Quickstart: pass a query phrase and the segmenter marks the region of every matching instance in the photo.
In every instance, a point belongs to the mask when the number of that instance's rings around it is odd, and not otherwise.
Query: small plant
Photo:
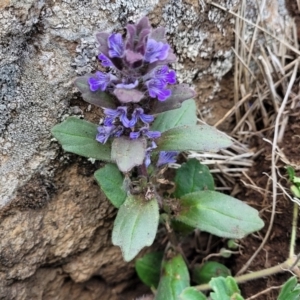
[[[181,299],[206,299],[204,295],[190,286],[190,281],[188,267],[180,248],[180,232],[189,232],[196,228],[223,238],[238,239],[262,228],[264,224],[256,210],[243,202],[232,197],[215,191],[214,182],[208,168],[194,159],[187,161],[176,171],[175,180],[163,177],[169,163],[174,163],[181,152],[190,150],[197,151],[217,151],[222,148],[229,147],[232,143],[228,136],[207,125],[197,125],[196,106],[192,98],[196,93],[186,84],[176,84],[176,72],[168,66],[177,59],[165,38],[165,30],[161,27],[152,30],[148,20],[145,16],[136,25],[127,24],[125,37],[120,33],[98,33],[96,37],[99,43],[99,59],[105,72],[100,71],[77,78],[74,83],[81,92],[84,100],[102,109],[103,117],[99,125],[74,117],[70,117],[52,129],[52,133],[66,151],[108,163],[104,167],[95,172],[95,177],[106,196],[118,210],[112,234],[112,242],[121,248],[125,260],[130,261],[146,246],[150,246],[154,240],[160,223],[165,226],[169,241],[164,253],[148,257],[148,265],[146,256],[137,268],[139,275],[143,278],[143,270],[148,274],[152,274],[149,269],[153,268],[152,258],[156,261],[154,265],[160,267],[160,260],[164,271],[157,280],[158,269],[152,277],[146,276],[145,282],[157,289],[156,298],[164,300]],[[225,279],[220,278],[210,283],[213,287],[228,281],[230,286],[227,292],[239,295],[239,290],[229,277]],[[163,189],[168,180],[176,182],[172,192]],[[211,298],[218,299],[218,291]],[[227,270],[223,268],[224,273],[228,276]],[[192,298],[195,293],[198,298]]]

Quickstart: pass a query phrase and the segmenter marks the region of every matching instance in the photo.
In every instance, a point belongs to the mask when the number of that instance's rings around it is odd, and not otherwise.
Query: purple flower
[[[120,125],[114,130],[113,136],[118,137],[120,137],[124,131],[124,127]]]
[[[159,79],[151,79],[145,83],[148,89],[150,97],[155,98],[156,98],[157,96],[158,100],[163,101],[167,99],[171,94],[171,90],[165,88],[166,85],[165,82]]]
[[[136,124],[137,120],[137,116],[135,112],[135,110],[133,114],[132,113],[132,117],[130,121],[127,117],[127,107],[125,106],[120,106],[116,109],[110,109],[108,108],[104,109],[104,113],[106,116],[106,117],[104,121],[104,125],[107,126],[112,125],[116,118],[119,118],[125,128],[130,128],[134,126]],[[144,115],[147,116],[149,115]]]
[[[148,131],[144,132],[144,134],[145,135],[149,138],[154,139],[159,138],[161,136],[161,132],[157,131]]]
[[[131,139],[135,140],[135,139],[139,138],[140,134],[140,131],[136,131],[138,132],[130,132],[130,136],[129,134],[130,138]]]
[[[156,165],[157,167],[161,166],[165,164],[171,163],[175,163],[176,162],[176,158],[179,153],[180,152],[172,151],[161,151],[159,154],[159,158]]]
[[[106,67],[110,67],[114,66],[110,59],[108,57],[101,53],[98,57],[99,61],[100,59],[101,61],[102,66]]]
[[[116,127],[113,125],[111,126],[100,126],[97,128],[98,134],[96,136],[96,140],[101,143],[104,144],[106,143],[108,139],[113,133]]]
[[[114,79],[115,79],[115,76],[109,73],[105,73],[97,71],[94,75],[96,77],[90,77],[88,80],[88,81],[90,88],[91,91],[96,91],[100,89],[102,91],[104,91],[107,87],[110,82]]]
[[[145,166],[148,167],[150,165],[151,161],[151,153],[153,149],[157,148],[157,146],[155,142],[153,141],[152,140],[151,146],[146,149],[145,160]]]
[[[142,122],[148,124],[154,120],[154,116],[150,115],[144,114],[144,110],[141,108],[136,108],[133,113],[134,117],[137,119],[139,118]]]
[[[125,128],[129,128],[133,127],[136,123],[137,122],[136,118],[132,117],[132,118],[130,121],[127,117],[127,107],[118,107],[118,108],[121,112],[120,116],[120,120]]]
[[[163,60],[167,58],[169,49],[170,48],[168,44],[160,42],[155,41],[157,40],[152,39],[148,39],[146,48],[146,52],[144,58],[145,61],[151,63],[152,63],[158,60]]]
[[[176,74],[174,70],[169,70],[168,66],[164,65],[163,66],[159,66],[154,69],[151,73],[150,75],[152,79],[155,79],[163,81],[166,84],[175,84],[176,82]]]
[[[120,33],[115,33],[117,34],[112,34],[108,37],[109,55],[111,58],[116,57],[122,58],[124,51],[124,46],[122,36]]]

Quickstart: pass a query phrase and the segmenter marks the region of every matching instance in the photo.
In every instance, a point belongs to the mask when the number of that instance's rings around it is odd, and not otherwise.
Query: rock
[[[98,162],[93,164],[85,159],[64,153],[51,136],[50,129],[69,115],[77,114],[97,123],[101,112],[83,102],[73,84],[76,76],[95,70],[97,66],[95,33],[102,30],[120,30],[130,20],[135,21],[147,14],[154,26],[166,26],[168,32],[167,36],[179,58],[174,67],[178,72],[178,80],[193,84],[198,92],[198,104],[206,103],[218,92],[221,78],[231,69],[233,56],[231,48],[233,40],[232,30],[233,24],[231,15],[204,4],[206,1],[182,0],[83,1],[71,0],[58,1],[30,0],[0,0],[0,208],[0,299],[100,299],[118,299],[117,293],[122,293],[132,282],[130,278],[134,275],[133,263],[124,263],[119,248],[111,246],[111,228],[116,211],[109,203],[93,179],[93,172],[102,165]],[[226,1],[226,8],[232,9],[239,1]]]

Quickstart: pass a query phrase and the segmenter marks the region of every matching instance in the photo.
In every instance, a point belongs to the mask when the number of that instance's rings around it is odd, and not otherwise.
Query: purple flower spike
[[[160,42],[158,42],[153,39],[148,39],[145,56],[144,59],[147,62],[152,63],[158,60],[163,60],[167,58],[169,49],[170,47],[168,44]]]
[[[156,165],[157,165],[157,167],[161,166],[165,164],[171,163],[175,163],[176,162],[176,158],[179,153],[180,152],[172,151],[161,151],[159,155],[159,158]]]
[[[116,57],[122,58],[124,51],[124,46],[122,36],[120,33],[115,33],[117,34],[112,34],[108,37],[109,55],[111,58]]]
[[[96,135],[96,140],[101,143],[104,144],[107,142],[108,138],[112,135],[115,128],[115,126],[113,125],[111,126],[100,126],[97,128],[98,132],[97,137]]]
[[[160,66],[154,69],[154,70],[151,75],[153,79],[157,79],[161,80],[165,83],[171,84],[175,84],[176,82],[176,74],[174,70],[169,70],[168,66],[164,65],[165,66]]]
[[[171,90],[165,89],[166,84],[162,81],[158,79],[152,79],[146,82],[150,97],[155,98],[156,98],[157,96],[158,100],[163,101],[167,99],[171,94]]]
[[[88,82],[90,86],[90,90],[92,91],[96,91],[100,89],[102,91],[104,91],[111,80],[112,79],[111,74],[108,73],[108,74],[97,71],[95,74],[95,77],[92,77],[88,79]]]
[[[98,55],[98,59],[102,61],[101,62],[102,66],[106,67],[110,67],[114,66],[110,59],[108,57],[101,53],[102,54]]]

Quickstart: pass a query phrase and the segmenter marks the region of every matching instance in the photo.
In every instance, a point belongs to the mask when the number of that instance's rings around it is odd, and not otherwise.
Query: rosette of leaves
[[[77,78],[75,84],[82,94],[84,100],[103,110],[104,118],[99,125],[74,117],[70,117],[52,129],[52,133],[66,151],[110,163],[95,172],[96,180],[112,204],[119,209],[114,225],[112,237],[113,244],[120,246],[123,252],[124,259],[128,261],[134,258],[142,248],[153,243],[157,231],[159,216],[159,206],[162,200],[157,192],[159,172],[167,163],[174,163],[178,154],[183,151],[216,151],[231,145],[231,140],[226,135],[207,125],[197,125],[196,108],[195,102],[191,98],[196,94],[187,84],[176,84],[176,73],[168,65],[177,59],[165,37],[165,29],[161,27],[154,29],[150,26],[148,18],[144,17],[136,24],[127,24],[126,34],[101,32],[96,35],[99,46],[99,59],[103,69]],[[201,228],[193,216],[193,222],[186,222],[189,218],[189,211],[177,212],[175,219],[195,228]],[[195,207],[198,195],[189,196],[177,195],[182,201],[182,208],[191,202]],[[183,187],[182,194],[187,193]]]

